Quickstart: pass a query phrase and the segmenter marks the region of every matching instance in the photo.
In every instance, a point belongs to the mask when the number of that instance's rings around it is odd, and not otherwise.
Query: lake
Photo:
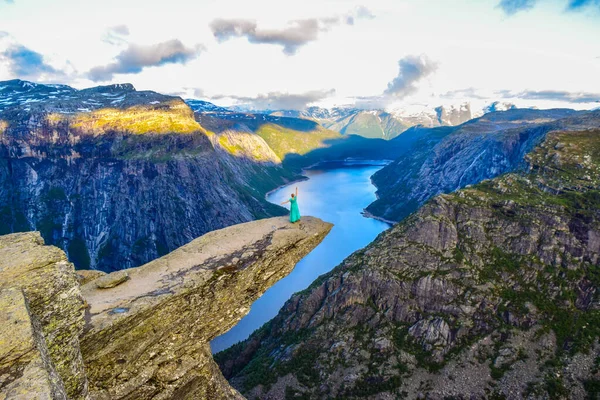
[[[212,352],[217,352],[225,349],[236,343],[245,339],[253,332],[274,317],[289,298],[295,293],[305,289],[319,276],[330,271],[352,253],[373,241],[378,234],[391,226],[386,223],[361,215],[362,210],[376,199],[375,189],[369,178],[384,165],[328,163],[308,170],[302,173],[310,179],[283,187],[269,194],[266,200],[278,204],[288,199],[297,186],[299,188],[298,203],[301,215],[310,215],[334,224],[333,229],[321,244],[299,262],[291,273],[266,291],[252,306],[249,314],[228,332],[214,339],[211,343]]]

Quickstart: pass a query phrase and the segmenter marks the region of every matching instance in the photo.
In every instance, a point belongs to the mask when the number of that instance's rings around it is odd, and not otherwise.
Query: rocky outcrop
[[[597,127],[600,123],[600,112],[586,112],[578,113],[572,110],[538,110],[512,109],[504,112],[494,112],[456,127],[446,127],[429,129],[421,127],[412,128],[390,143],[404,144],[406,152],[374,175],[372,179],[377,188],[378,199],[368,207],[367,211],[374,215],[390,221],[400,221],[417,209],[433,196],[443,193],[449,193],[461,188],[515,170],[523,165],[524,156],[543,140],[548,132],[560,130],[576,130]]]
[[[209,231],[256,219],[285,214],[284,209],[267,202],[264,198],[266,192],[293,179],[295,175],[285,171],[264,142],[257,135],[236,137],[209,132],[197,122],[193,112],[180,98],[136,90],[130,85],[114,85],[77,91],[65,86],[55,87],[20,81],[12,81],[0,86],[6,102],[0,105],[0,234],[33,230],[40,231],[46,242],[62,248],[79,269],[100,269],[108,272],[138,266],[165,254]]]
[[[348,257],[340,266],[317,280],[308,289],[290,298],[276,318],[245,341],[215,356],[226,378],[249,399],[312,398],[426,399],[543,398],[579,399],[596,397],[600,381],[600,295],[598,274],[600,255],[600,133],[597,129],[574,132],[549,133],[544,142],[527,155],[527,168],[450,194],[437,196],[411,216],[378,237],[372,244]]]
[[[50,359],[43,334],[39,325],[30,314],[28,305],[22,292],[18,289],[11,288],[0,291],[0,348],[0,399],[46,400],[55,399],[67,399],[63,383]]]
[[[18,324],[20,335],[10,338],[17,330],[0,330],[0,398],[22,398],[14,393],[32,394],[29,398],[75,399],[88,397],[92,399],[241,399],[240,394],[228,385],[212,358],[209,341],[227,331],[249,311],[251,303],[275,282],[289,273],[300,259],[318,245],[331,229],[331,224],[306,216],[298,224],[290,224],[285,216],[242,224],[209,233],[167,255],[140,267],[92,278],[88,272],[81,277],[89,281],[79,288],[72,264],[66,262],[65,253],[53,246],[44,246],[38,233],[13,234],[0,237],[0,302],[7,305],[1,309],[0,320]],[[28,317],[25,299],[30,302],[31,318]],[[83,297],[86,305],[84,329]],[[44,344],[48,349],[49,358],[44,355]]]
[[[16,366],[11,361],[9,366],[0,368],[1,372],[7,368],[25,372],[8,372],[9,376],[17,376],[34,368],[30,389],[27,384],[11,390],[3,388],[10,378],[2,386],[3,393],[15,393],[15,397],[11,397],[7,394],[7,398],[20,398],[18,394],[24,388],[28,390],[36,391],[35,384],[41,390],[43,381],[48,381],[53,399],[65,398],[64,393],[71,399],[84,399],[87,394],[87,383],[79,343],[79,337],[83,331],[84,319],[84,303],[76,277],[73,265],[67,259],[64,252],[55,247],[45,245],[39,233],[18,233],[0,237],[0,294],[15,309],[14,313],[5,307],[0,308],[2,315],[15,323],[15,332],[11,329],[5,332],[0,343],[9,340],[15,343],[14,351],[22,352],[24,358],[14,357],[15,362],[27,361],[31,367]],[[23,382],[28,382],[24,374],[19,380]],[[36,398],[35,392],[31,392],[26,395]],[[22,335],[15,335],[17,327]],[[41,369],[45,365],[45,374]]]
[[[82,338],[82,348],[93,398],[119,399],[124,398],[228,398],[232,396],[229,387],[223,387],[224,380],[213,372],[218,370],[212,360],[208,343],[215,337],[227,331],[249,311],[251,303],[275,282],[290,272],[298,261],[318,244],[330,230],[331,226],[309,216],[294,226],[283,217],[238,225],[209,233],[165,256],[143,266],[127,271],[130,279],[111,289],[101,289],[93,280],[81,288],[88,305],[86,330]]]

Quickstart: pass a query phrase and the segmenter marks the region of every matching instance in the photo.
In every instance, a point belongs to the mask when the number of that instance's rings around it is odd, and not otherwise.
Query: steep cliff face
[[[285,210],[264,201],[264,192],[292,179],[293,175],[283,170],[278,160],[258,137],[236,138],[221,136],[217,140],[195,120],[193,111],[180,99],[151,92],[138,92],[130,85],[116,85],[77,91],[65,86],[55,87],[13,81],[1,86],[5,100],[0,109],[0,234],[37,229],[47,242],[62,247],[78,268],[95,268],[109,271],[137,266],[164,254],[211,230],[264,217],[284,214]]]
[[[293,171],[299,171],[304,167],[325,161],[337,161],[346,159],[391,160],[396,158],[405,151],[406,145],[403,141],[396,142],[379,139],[371,139],[352,134],[343,135],[337,132],[324,128],[316,122],[308,119],[285,117],[271,115],[242,113],[230,111],[206,111],[198,106],[197,119],[204,127],[213,132],[220,133],[224,131],[230,132],[253,133],[260,137],[269,146],[285,167]]]
[[[261,136],[244,126],[239,126],[235,129],[219,129],[210,132],[208,136],[217,152],[222,163],[231,171],[233,176],[243,177],[248,184],[244,187],[237,186],[239,190],[248,192],[253,198],[263,199],[267,192],[281,185],[283,181],[300,179],[301,176],[288,171],[280,167],[282,161]],[[281,208],[265,201],[265,210],[275,215],[281,214]]]
[[[405,142],[405,148],[410,149],[389,165],[376,173],[373,177],[373,181],[377,188],[378,199],[367,208],[370,213],[391,221],[399,221],[414,211],[431,197],[441,193],[448,193],[460,188],[512,171],[522,165],[523,157],[536,145],[541,142],[547,133],[554,130],[581,129],[598,126],[600,122],[600,113],[577,113],[572,110],[536,110],[515,109],[503,112],[494,112],[456,127],[427,129],[423,128],[413,128],[391,142]]]
[[[73,264],[66,262],[65,253],[56,247],[44,245],[38,232],[20,233],[0,236],[0,364],[0,399],[236,399],[244,399],[225,380],[212,358],[209,341],[233,327],[249,310],[251,303],[275,282],[289,273],[297,262],[321,242],[333,226],[318,219],[305,216],[300,223],[290,224],[285,216],[246,223],[211,232],[161,258],[137,268],[105,274],[88,271],[78,273],[88,281],[79,288]]]
[[[371,245],[349,257],[338,267],[289,300],[276,318],[245,341],[215,356],[226,378],[249,399],[312,398],[367,398],[371,399],[414,398],[595,398],[600,386],[600,283],[598,271],[600,264],[600,130],[552,133],[527,158],[527,170],[509,174],[451,194],[437,196],[417,212],[378,237]]]

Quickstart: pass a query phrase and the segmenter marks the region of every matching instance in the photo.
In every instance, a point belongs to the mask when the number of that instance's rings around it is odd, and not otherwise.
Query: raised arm
[[[295,195],[297,198],[298,194],[298,187],[296,187]]]

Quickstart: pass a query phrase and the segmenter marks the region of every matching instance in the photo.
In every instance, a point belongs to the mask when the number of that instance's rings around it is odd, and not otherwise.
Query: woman
[[[289,202],[291,204],[290,211],[290,223],[294,223],[300,220],[300,214],[297,202],[298,190],[297,186],[295,194],[292,193],[290,199],[286,201],[281,203],[283,205]]]

